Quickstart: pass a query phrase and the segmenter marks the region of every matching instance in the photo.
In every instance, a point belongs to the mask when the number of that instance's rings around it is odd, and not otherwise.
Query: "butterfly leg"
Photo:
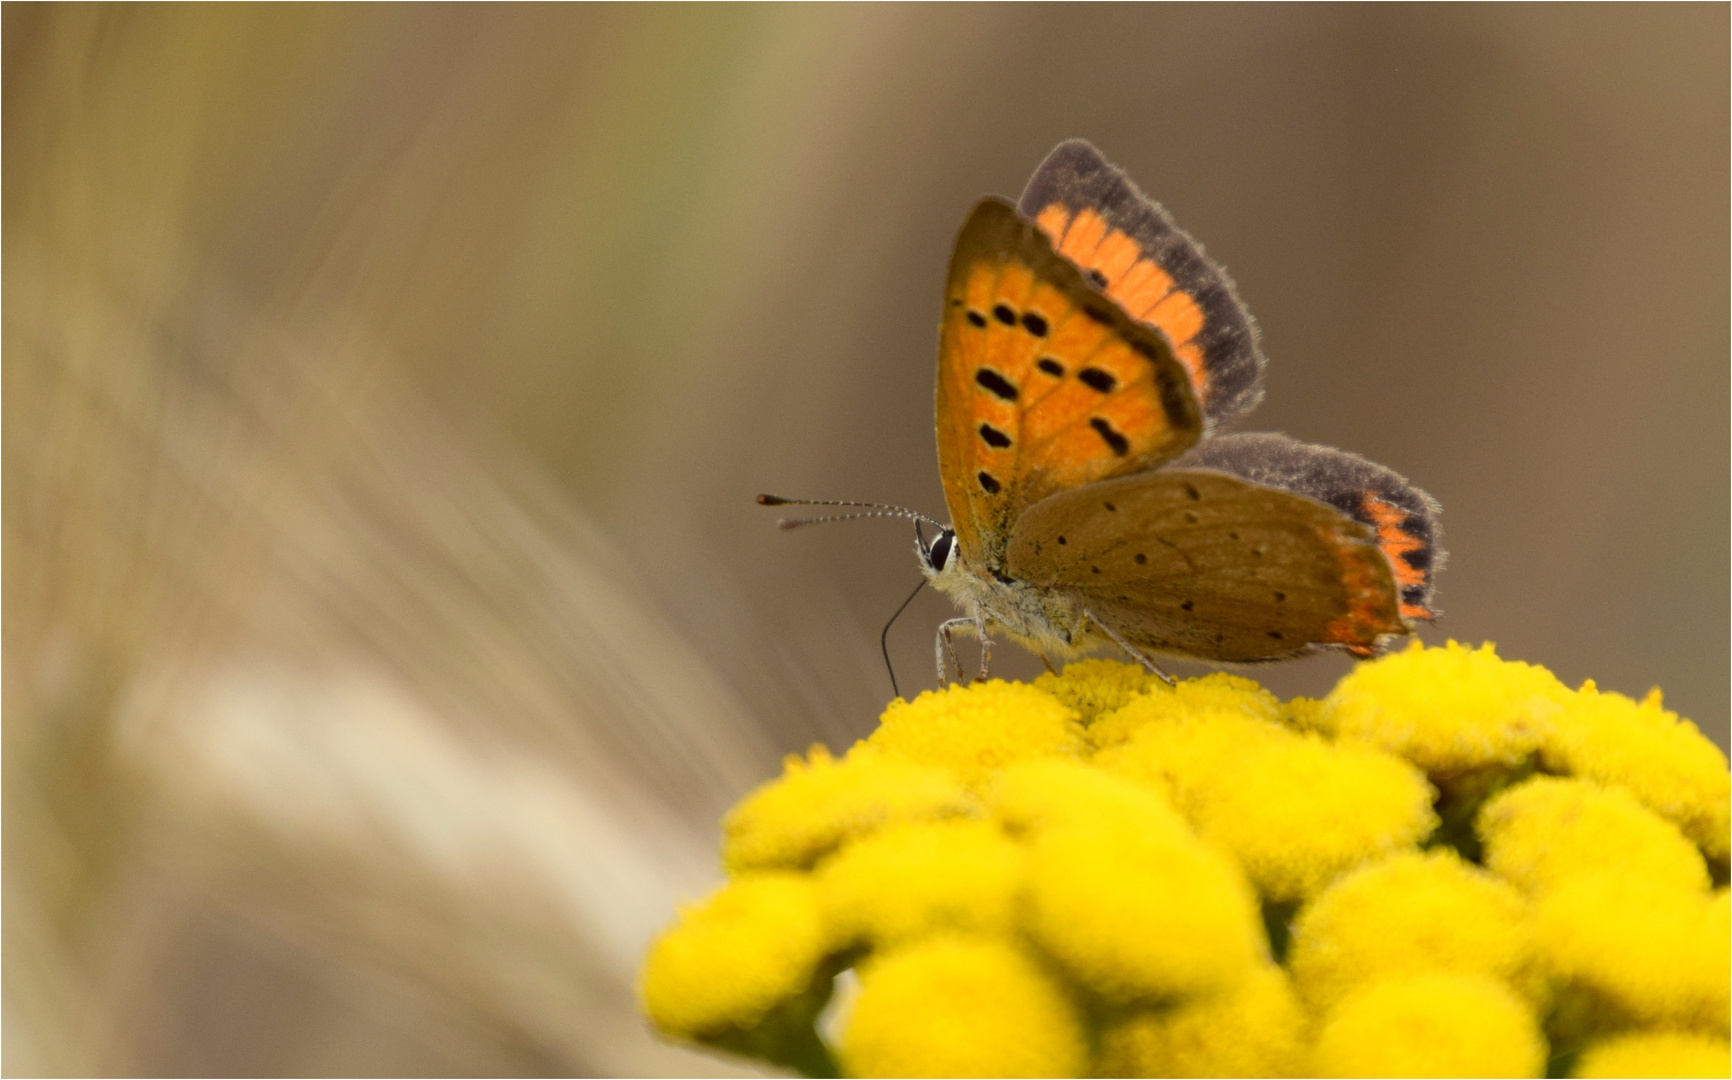
[[[984,681],[988,676],[990,664],[992,643],[987,633],[986,623],[982,606],[977,603],[973,606],[973,625],[980,643],[981,652],[979,681]]]
[[[1140,663],[1147,671],[1158,676],[1170,686],[1176,686],[1176,680],[1161,669],[1150,658],[1127,642],[1109,626],[1084,608],[1083,614],[1134,659]]]
[[[951,668],[955,668],[957,681],[966,683],[960,662],[956,655],[951,635],[957,630],[974,628],[973,620],[965,618],[955,618],[942,623],[938,629],[935,644],[938,680],[941,687],[950,682],[948,674]]]

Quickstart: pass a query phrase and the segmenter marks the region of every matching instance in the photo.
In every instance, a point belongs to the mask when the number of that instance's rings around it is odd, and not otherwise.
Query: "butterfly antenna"
[[[890,517],[910,519],[928,524],[936,528],[942,528],[941,523],[917,511],[889,504],[843,500],[814,500],[792,499],[760,493],[756,500],[762,506],[825,506],[862,508],[865,512],[790,519],[785,518],[778,521],[778,527],[787,530],[813,524],[836,521]]]
[[[888,651],[887,638],[890,628],[926,584],[926,579],[922,579],[886,623],[881,633],[881,649],[891,681],[895,698],[902,698]]]

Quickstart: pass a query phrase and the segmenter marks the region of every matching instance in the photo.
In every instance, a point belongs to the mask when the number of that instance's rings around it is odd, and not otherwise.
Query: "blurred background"
[[[1014,195],[1056,141],[1089,137],[1228,265],[1265,333],[1268,399],[1247,425],[1348,448],[1402,471],[1441,499],[1449,551],[1435,631],[1634,695],[1654,687],[1725,746],[1728,720],[1728,8],[1695,6],[426,6],[39,6],[4,6],[4,1069],[8,1074],[717,1074],[737,1067],[656,1042],[637,1017],[630,987],[640,951],[676,904],[716,882],[717,817],[792,751],[863,736],[891,694],[877,634],[917,577],[905,523],[867,522],[783,535],[753,494],[882,499],[942,514],[930,408],[940,284],[956,227],[981,194]],[[947,602],[927,593],[890,634],[904,692],[931,686],[931,633]],[[1322,693],[1349,665],[1328,656],[1256,673],[1281,693]],[[1027,677],[1039,662],[1004,647],[997,673]]]

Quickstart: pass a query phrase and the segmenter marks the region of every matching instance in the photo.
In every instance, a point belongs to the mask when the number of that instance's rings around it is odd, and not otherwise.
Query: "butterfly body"
[[[951,632],[1002,633],[1046,658],[1068,658],[1110,642],[1148,663],[1150,654],[1229,662],[1284,659],[1325,647],[1369,656],[1431,615],[1432,581],[1441,560],[1434,500],[1393,472],[1350,454],[1273,435],[1217,435],[1218,428],[1259,401],[1262,360],[1253,325],[1223,271],[1092,146],[1075,140],[1060,145],[1034,175],[1018,207],[990,198],[978,204],[959,233],[945,289],[936,395],[940,469],[952,522],[935,542],[918,541],[923,573],[964,612],[941,630],[937,653],[943,679]]]

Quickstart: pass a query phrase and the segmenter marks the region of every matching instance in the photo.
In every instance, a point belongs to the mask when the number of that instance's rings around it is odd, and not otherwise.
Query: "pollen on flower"
[[[1381,979],[1437,972],[1486,975],[1522,990],[1536,991],[1525,898],[1515,888],[1468,864],[1447,848],[1427,853],[1405,853],[1357,871],[1338,881],[1301,912],[1294,926],[1288,962],[1300,993],[1312,1008],[1325,1011],[1353,991]]]
[[[663,1031],[685,1038],[710,1037],[727,1030],[748,1028],[779,1003],[805,990],[829,946],[813,884],[808,876],[791,872],[769,871],[741,874],[700,904],[682,909],[679,921],[659,936],[650,949],[640,978],[640,997],[646,1013]]]
[[[1732,1000],[1727,961],[1732,946],[1725,889],[1713,896],[1628,874],[1599,873],[1568,881],[1538,900],[1535,909],[1535,939],[1539,956],[1554,979],[1595,996],[1616,1014],[1639,1023],[1698,1029],[1726,1035]]]
[[[1682,836],[1674,825],[1648,810],[1626,791],[1584,780],[1536,776],[1493,797],[1481,810],[1475,827],[1485,843],[1485,865],[1525,890],[1543,890],[1584,874],[1607,871],[1641,878],[1681,890],[1705,891],[1710,883],[1707,868],[1697,848]]]
[[[1076,711],[1052,695],[1028,685],[994,680],[966,687],[954,685],[941,690],[923,692],[913,702],[893,701],[881,718],[880,726],[866,742],[875,749],[913,762],[947,769],[971,791],[981,791],[995,772],[1022,760],[1080,755],[1085,745]]]
[[[1062,674],[1046,673],[1035,679],[1032,685],[1051,694],[1076,711],[1084,724],[1091,724],[1099,717],[1115,711],[1136,697],[1156,687],[1167,689],[1163,681],[1140,666],[1101,659],[1084,659],[1066,665]]]
[[[1652,1031],[1621,1035],[1596,1043],[1583,1053],[1571,1075],[1582,1080],[1613,1080],[1630,1077],[1650,1077],[1663,1078],[1724,1077],[1732,1072],[1732,1048],[1725,1039],[1704,1035],[1671,1031]]]
[[[1409,649],[1356,667],[1325,699],[1321,721],[1336,738],[1364,740],[1408,759],[1433,775],[1448,776],[1487,766],[1519,764],[1538,749],[1569,691],[1545,668],[1498,658],[1490,643],[1475,650],[1452,641],[1442,648],[1425,648],[1416,640]]]
[[[1377,981],[1349,996],[1330,1012],[1317,1035],[1311,1075],[1372,1078],[1418,1076],[1539,1076],[1547,1053],[1531,1008],[1499,981],[1481,976],[1435,973]]]
[[[805,868],[850,837],[864,835],[894,821],[927,820],[969,813],[975,804],[950,772],[858,745],[842,760],[833,759],[822,747],[814,747],[805,762],[793,755],[786,760],[784,776],[757,789],[729,812],[723,823],[723,862],[730,871],[776,867]]]
[[[1142,694],[1130,697],[1116,710],[1102,710],[1097,721],[1088,729],[1091,745],[1103,749],[1126,742],[1145,725],[1156,722],[1183,721],[1224,714],[1275,724],[1283,718],[1280,700],[1252,680],[1223,673],[1214,673],[1207,676],[1181,681],[1173,688],[1153,677]],[[1077,665],[1066,667],[1066,674]]]
[[[1092,1075],[1108,1077],[1302,1076],[1306,1018],[1285,973],[1275,965],[1260,967],[1230,990],[1164,1007],[1137,1011],[1104,1027]]]
[[[1564,701],[1563,710],[1541,747],[1542,760],[1549,770],[1587,778],[1626,789],[1647,807],[1674,823],[1711,858],[1725,863],[1728,857],[1729,807],[1732,803],[1732,777],[1725,754],[1687,720],[1664,708],[1658,689],[1639,703],[1621,694],[1599,692],[1591,680]]]
[[[943,936],[890,950],[861,967],[859,992],[845,1025],[840,1049],[847,1076],[933,1076],[1061,1077],[1082,1075],[1087,1052],[1082,1020],[1070,996],[1023,950],[1003,939]]]
[[[1012,929],[1015,902],[1023,868],[1022,850],[994,822],[973,820],[897,824],[849,845],[820,866],[817,877],[821,902],[834,934],[844,943],[867,942],[884,945],[946,929],[1006,934]]]
[[[1094,726],[1096,731],[1127,717],[1136,723],[1131,733],[1101,750],[1092,760],[1102,769],[1166,793],[1176,807],[1187,811],[1204,792],[1219,783],[1252,748],[1294,737],[1279,725],[1239,710],[1186,711],[1177,715],[1161,710],[1152,694],[1137,700]]]

